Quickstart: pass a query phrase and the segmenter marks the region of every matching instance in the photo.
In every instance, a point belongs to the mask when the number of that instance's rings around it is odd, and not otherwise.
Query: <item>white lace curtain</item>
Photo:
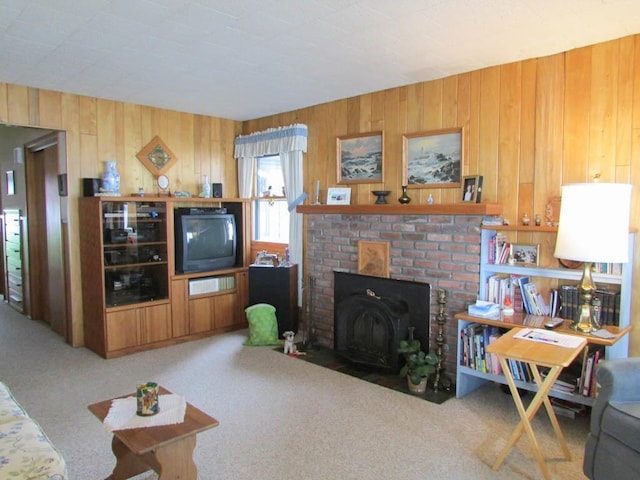
[[[289,126],[275,128],[236,137],[234,155],[238,162],[238,185],[240,198],[251,198],[254,183],[253,179],[256,157],[279,154],[284,178],[285,192],[290,211],[289,248],[290,259],[292,263],[298,264],[298,297],[300,305],[302,298],[301,287],[302,269],[302,237],[303,220],[302,215],[295,212],[295,202],[303,193],[303,153],[307,151],[307,145],[308,127],[303,124],[294,124]]]

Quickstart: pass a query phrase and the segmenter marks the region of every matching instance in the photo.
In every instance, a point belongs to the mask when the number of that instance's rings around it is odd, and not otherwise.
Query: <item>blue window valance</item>
[[[301,124],[294,124],[289,126],[273,128],[247,135],[241,135],[237,137],[234,142],[234,158],[240,158],[255,157],[278,154],[285,152],[296,151],[306,152],[308,131],[307,125]]]

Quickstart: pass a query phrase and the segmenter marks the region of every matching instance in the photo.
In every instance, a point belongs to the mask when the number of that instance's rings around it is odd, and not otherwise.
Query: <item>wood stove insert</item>
[[[401,357],[397,352],[400,341],[408,338],[408,327],[415,326],[414,337],[420,340],[424,351],[429,351],[429,322],[430,284],[340,272],[334,272],[334,349],[341,355],[354,362],[392,371],[399,371],[401,364]]]

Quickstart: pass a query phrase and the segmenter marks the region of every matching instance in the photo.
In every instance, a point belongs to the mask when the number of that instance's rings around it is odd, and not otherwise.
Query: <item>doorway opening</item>
[[[69,319],[68,272],[68,262],[65,254],[68,250],[67,203],[59,181],[61,174],[67,169],[65,132],[29,127],[0,124],[0,178],[8,180],[0,183],[0,204],[3,214],[3,238],[16,241],[10,242],[1,242],[2,254],[2,277],[0,284],[5,301],[31,319],[44,322],[69,343],[72,339],[71,326]],[[13,228],[11,236],[7,237],[8,228]],[[7,219],[14,223],[7,224]],[[13,183],[9,184],[9,177]]]

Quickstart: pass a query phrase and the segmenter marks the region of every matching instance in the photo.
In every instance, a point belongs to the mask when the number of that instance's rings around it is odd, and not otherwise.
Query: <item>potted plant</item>
[[[425,391],[428,377],[436,372],[436,367],[439,361],[438,355],[434,353],[425,354],[421,349],[421,341],[412,338],[412,334],[410,340],[401,340],[398,351],[405,357],[405,364],[400,371],[400,376],[406,376],[410,392],[422,395]]]

